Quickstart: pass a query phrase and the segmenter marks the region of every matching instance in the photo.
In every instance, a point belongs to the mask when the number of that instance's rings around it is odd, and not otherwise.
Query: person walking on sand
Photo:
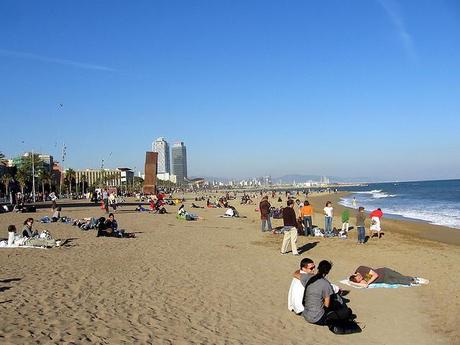
[[[109,198],[108,193],[106,189],[104,189],[102,193],[102,197],[105,211],[107,212],[105,213],[109,213]]]
[[[268,231],[272,231],[272,227],[270,219],[270,210],[271,206],[268,200],[268,196],[264,196],[261,201],[259,205],[259,208],[261,216],[261,231],[263,232]]]
[[[290,242],[293,255],[295,256],[299,255],[296,244],[297,238],[297,230],[296,226],[297,224],[297,220],[296,215],[294,209],[294,200],[290,199],[287,202],[287,206],[283,210],[283,222],[284,226],[283,231],[284,235],[281,250],[281,254],[286,254]]]
[[[333,235],[332,227],[333,215],[333,210],[332,203],[329,201],[328,200],[323,210],[324,211],[325,219],[325,237],[332,237]]]
[[[358,244],[364,244],[365,240],[365,222],[366,216],[364,212],[364,207],[359,207],[356,216],[356,224],[358,236]]]

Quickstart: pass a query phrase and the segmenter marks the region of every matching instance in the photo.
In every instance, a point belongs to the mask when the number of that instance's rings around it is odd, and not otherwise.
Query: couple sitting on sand
[[[24,225],[22,235],[16,235],[16,225],[8,225],[8,242],[3,246],[8,247],[17,247],[21,246],[36,247],[53,247],[61,245],[61,241],[57,241],[52,238],[50,233],[46,230],[39,233],[37,230],[33,230],[33,225],[34,221],[33,218],[28,218],[24,221]]]
[[[118,224],[114,217],[114,213],[110,213],[107,220],[103,218],[105,217],[100,218],[97,225],[98,232],[97,237],[103,236],[104,237],[132,238],[136,235],[133,233],[127,233],[123,230],[118,229]]]
[[[332,332],[339,334],[361,332],[360,327],[353,321],[356,317],[345,303],[341,296],[345,295],[346,293],[330,283],[326,278],[332,267],[331,261],[323,260],[318,265],[317,272],[315,275],[315,266],[314,261],[308,258],[304,258],[300,264],[300,270],[294,272],[294,278],[291,284],[288,297],[288,309],[302,316],[310,323],[318,325],[327,325]]]

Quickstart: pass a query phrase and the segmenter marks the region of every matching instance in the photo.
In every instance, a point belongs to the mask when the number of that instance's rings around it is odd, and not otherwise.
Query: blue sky
[[[433,1],[359,0],[347,1],[236,1],[204,0],[173,1],[37,1],[3,0],[0,4],[0,116],[2,124],[0,150],[10,156],[31,148],[58,156],[63,142],[67,145],[66,165],[74,168],[99,167],[103,158],[107,167],[126,166],[142,168],[145,152],[156,137],[163,136],[170,142],[181,140],[187,144],[190,175],[236,177],[259,175],[314,174],[387,180],[460,178],[460,4],[455,0]]]

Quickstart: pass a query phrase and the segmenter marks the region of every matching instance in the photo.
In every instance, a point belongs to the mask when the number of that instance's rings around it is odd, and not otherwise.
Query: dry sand
[[[55,238],[69,239],[67,246],[51,249],[0,249],[0,314],[2,318],[0,329],[0,344],[306,344],[349,344],[353,342],[379,344],[458,344],[460,333],[458,327],[460,304],[457,283],[460,277],[458,262],[460,250],[455,239],[460,231],[418,223],[383,220],[384,238],[358,247],[354,230],[348,240],[299,237],[298,247],[309,249],[299,257],[279,253],[282,236],[260,232],[259,215],[253,206],[241,206],[233,202],[245,219],[225,219],[216,217],[224,211],[220,209],[191,209],[187,201],[187,208],[206,218],[195,222],[178,221],[175,217],[176,207],[167,207],[172,214],[161,215],[132,213],[133,207],[123,207],[116,216],[121,227],[138,233],[136,239],[96,238],[95,230],[85,232],[66,224],[35,224],[38,230],[48,229]],[[315,260],[330,259],[335,263],[328,279],[336,283],[347,276],[360,264],[376,267],[388,266],[406,274],[424,277],[432,280],[428,286],[410,288],[354,290],[347,296],[363,330],[361,334],[342,336],[333,335],[327,328],[311,325],[287,310],[287,294],[292,274],[304,256]],[[0,237],[7,237],[7,224],[21,225],[26,214],[0,214]],[[104,215],[100,208],[65,208],[62,214],[73,218]],[[310,198],[317,210],[321,209],[326,198],[331,198],[336,207],[337,195]],[[426,233],[439,231],[442,243],[426,239]],[[42,210],[32,216],[36,219],[49,214],[49,210]],[[315,215],[314,222],[322,226],[323,216]],[[339,226],[338,206],[334,226]],[[273,226],[281,225],[281,220],[273,220]]]

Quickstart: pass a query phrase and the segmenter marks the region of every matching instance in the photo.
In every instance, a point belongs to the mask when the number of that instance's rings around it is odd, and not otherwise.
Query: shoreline
[[[433,241],[460,246],[460,229],[452,228],[446,226],[431,224],[423,220],[411,219],[396,219],[388,217],[384,215],[382,222],[382,232],[386,232],[385,236],[394,232],[399,234],[418,238],[419,239]],[[341,227],[340,215],[345,208],[350,210],[350,225],[354,227],[356,209],[338,204],[341,198],[353,192],[339,192],[323,195],[313,195],[307,199],[313,204],[317,218],[322,217],[322,213],[317,211],[322,209],[327,201],[332,201],[334,209],[334,227]],[[370,226],[368,218],[366,224],[366,232],[368,232]],[[320,227],[325,226],[319,221]],[[365,212],[369,213],[370,209]]]

